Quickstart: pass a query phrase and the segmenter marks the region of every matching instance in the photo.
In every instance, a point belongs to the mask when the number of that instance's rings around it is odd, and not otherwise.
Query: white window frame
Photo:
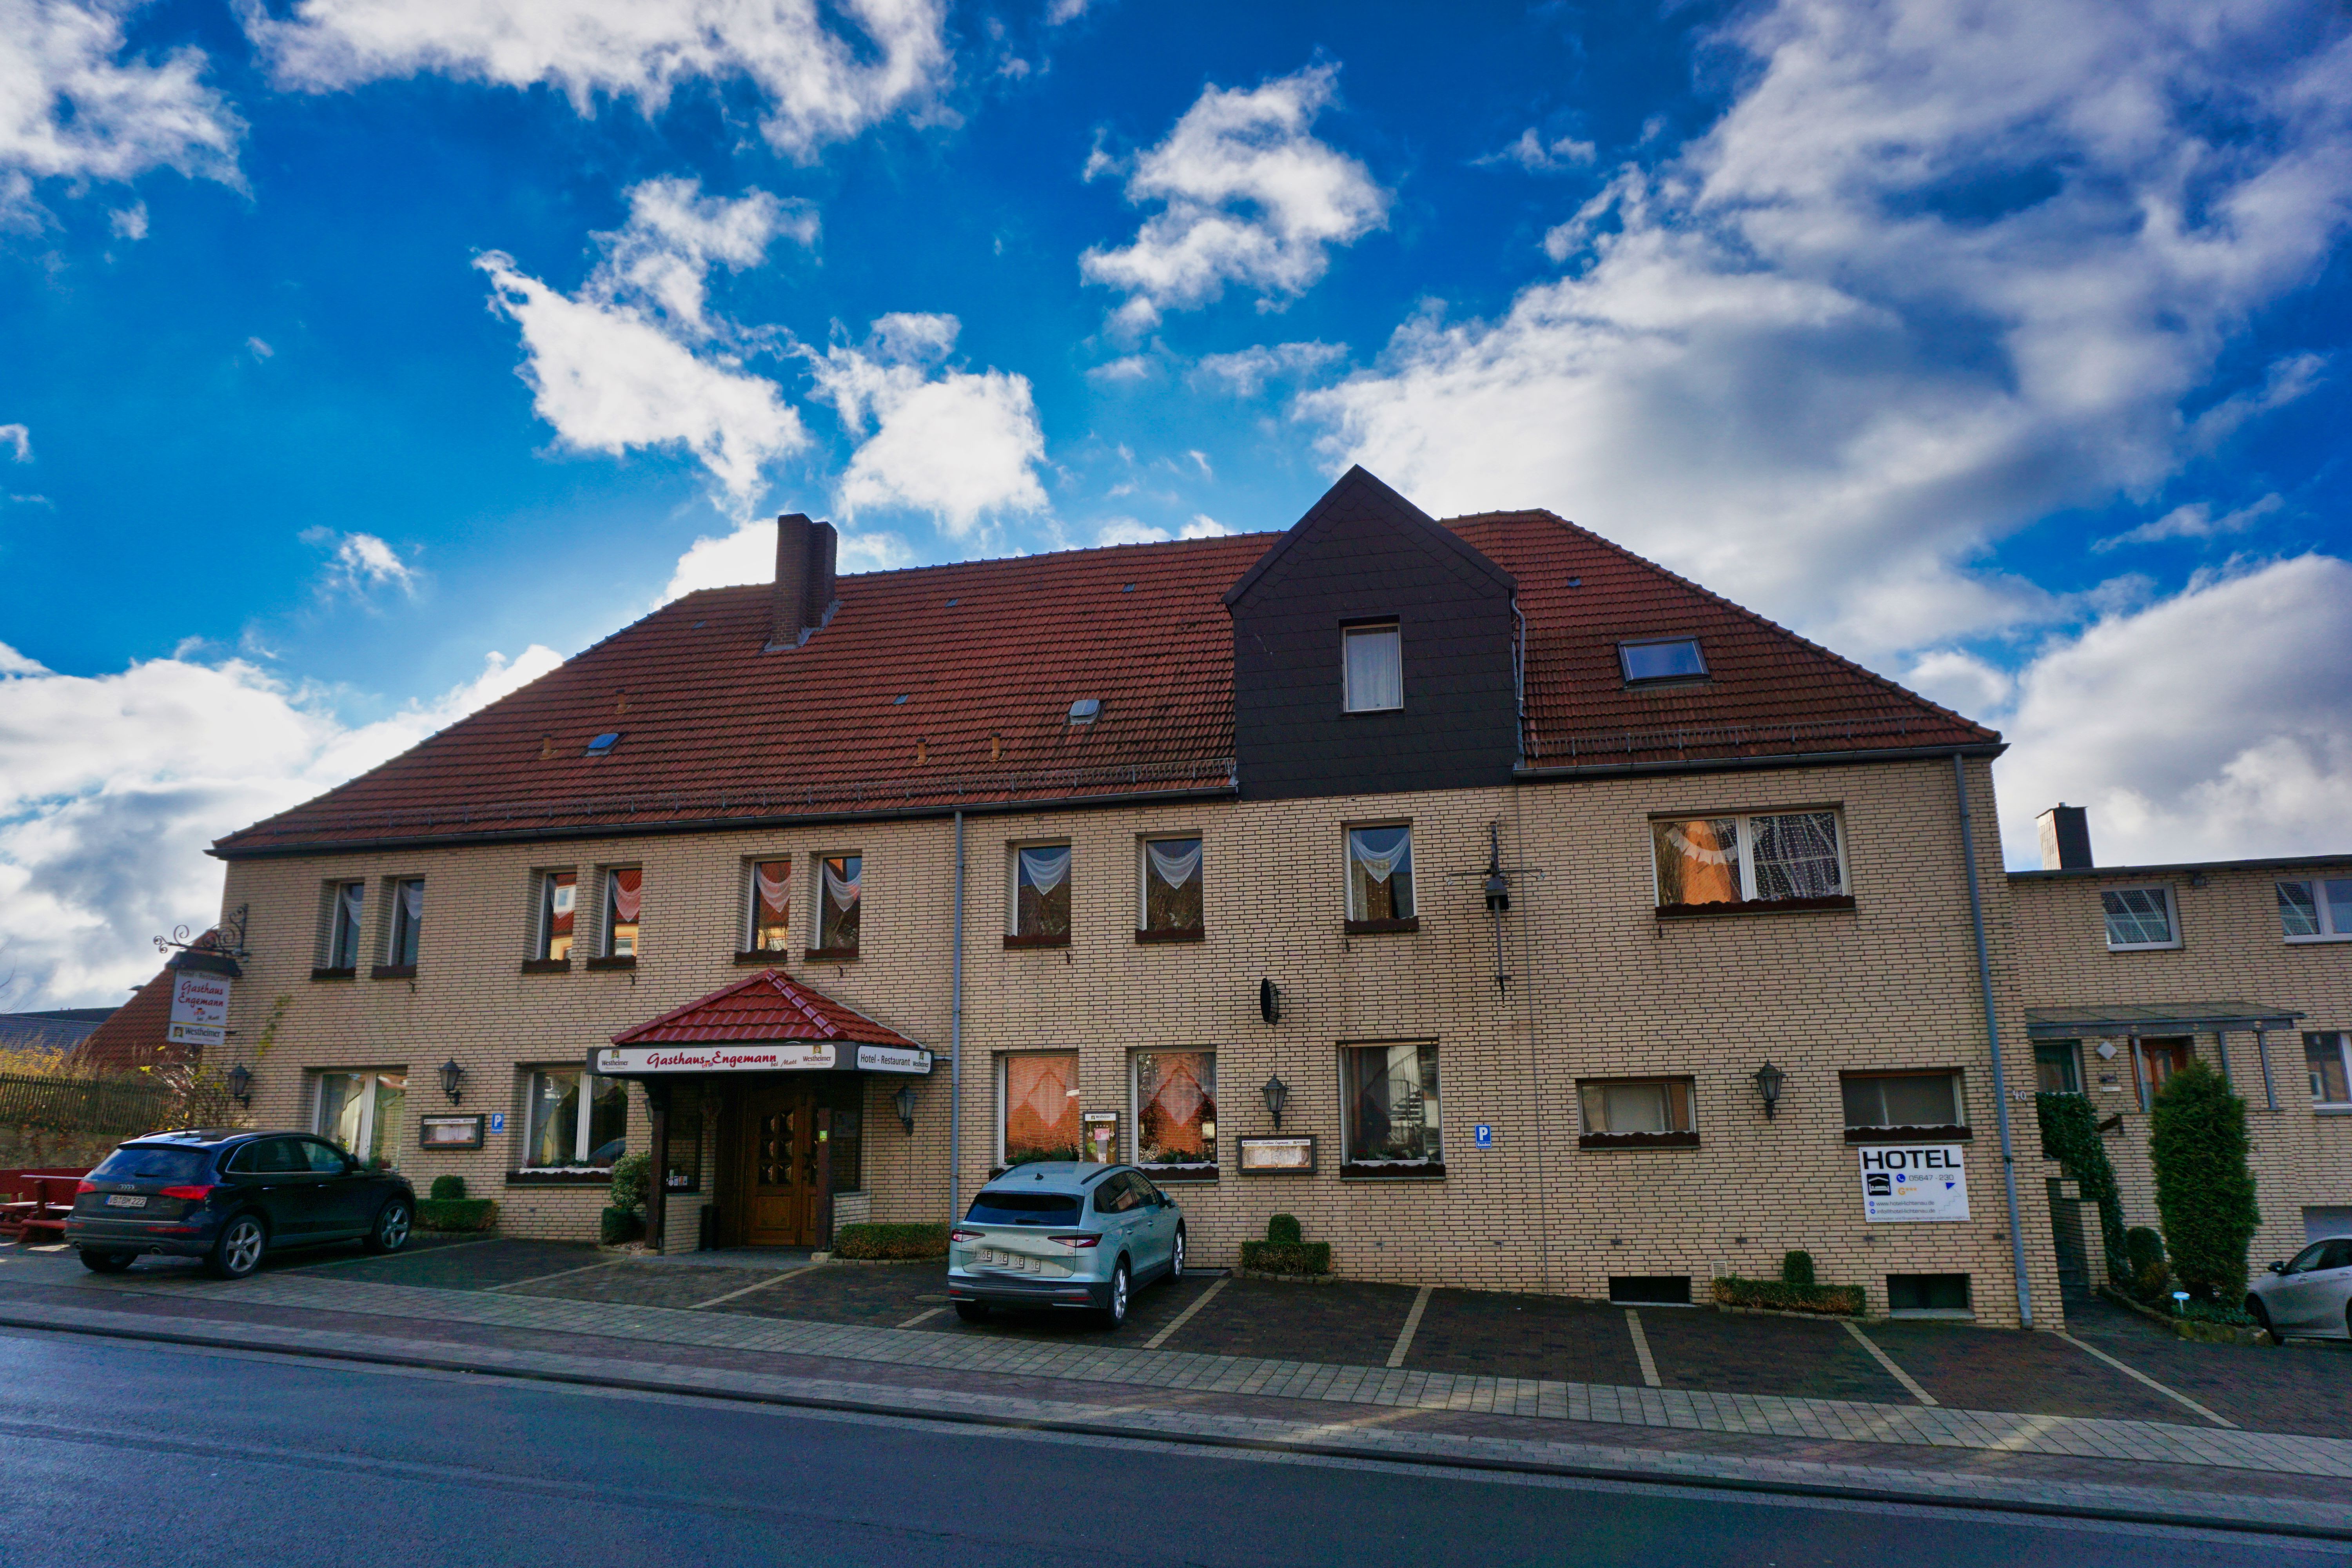
[[[535,1138],[531,1117],[539,1102],[540,1082],[550,1073],[577,1073],[580,1082],[573,1140],[575,1158],[584,1163],[591,1152],[590,1139],[595,1097],[590,1090],[590,1079],[601,1079],[604,1076],[570,1064],[524,1068],[524,1121],[522,1145],[527,1153]],[[609,1172],[611,1166],[594,1166],[580,1163],[556,1166],[519,1165],[518,1173],[590,1173]],[[625,1107],[623,1137],[626,1140],[625,1080],[621,1080]]]
[[[2352,931],[2336,928],[2332,904],[2320,896],[2322,884],[2330,880],[2341,880],[2346,879],[2318,876],[2307,878],[2277,879],[2276,886],[2300,885],[2312,900],[2319,931],[2317,934],[2297,935],[2285,933],[2283,911],[2281,917],[2283,941],[2289,944],[2313,944],[2352,942]]]
[[[362,1111],[358,1147],[343,1151],[364,1163],[372,1158],[369,1150],[374,1143],[379,1079],[387,1074],[400,1076],[404,1114],[407,1072],[406,1068],[323,1068],[311,1070],[309,1092],[310,1133],[338,1147],[343,1147],[335,1131],[325,1126],[324,1081],[330,1076],[352,1078],[360,1081]],[[397,1166],[398,1144],[382,1154],[387,1165]]]
[[[2182,946],[2181,926],[2178,901],[2170,884],[2137,884],[2128,886],[2104,888],[2100,889],[2102,933],[2109,952],[2136,952],[2177,950]],[[2168,940],[2150,942],[2116,942],[2108,924],[2105,900],[2108,894],[2126,894],[2134,892],[2155,893],[2163,900],[2169,935]]]
[[[1381,918],[1399,920],[1418,920],[1420,882],[1412,821],[1406,821],[1344,824],[1342,834],[1343,904],[1346,921],[1360,921]],[[1357,832],[1384,832],[1400,829],[1405,833],[1412,909],[1406,912],[1390,917],[1374,917],[1369,914],[1369,902],[1360,910],[1356,900],[1355,858],[1352,839]]]
[[[2344,1068],[2348,1086],[2352,1086],[2352,1032],[2323,1031],[2305,1031],[2306,1052],[2312,1038],[2333,1039],[2340,1062]],[[2352,1100],[2324,1100],[2319,1098],[2317,1087],[2315,1083],[2313,1097],[2314,1110],[2331,1114],[2352,1112]]]
[[[388,966],[414,965],[421,957],[421,929],[423,919],[421,912],[413,923],[416,937],[417,955],[404,960],[400,955],[404,937],[409,934],[412,925],[406,911],[403,889],[413,883],[422,889],[427,879],[420,877],[390,878],[386,882],[384,963]]]
[[[819,851],[810,857],[810,904],[812,925],[811,950],[831,952],[862,952],[864,926],[863,914],[863,883],[865,854],[862,849],[845,849],[838,851]],[[850,907],[857,912],[857,946],[845,950],[825,945],[826,889],[825,862],[835,859],[858,861],[857,897]]]
[[[1391,621],[1341,627],[1342,654],[1343,709],[1348,713],[1367,713],[1402,710],[1404,706],[1401,622]],[[1389,703],[1360,702],[1349,674],[1350,666],[1349,647],[1352,638],[1384,637],[1394,649],[1396,700]]]
[[[1840,893],[1836,897],[1852,898],[1853,891],[1843,808],[1836,805],[1812,805],[1749,812],[1690,812],[1651,816],[1645,824],[1650,867],[1653,877],[1653,905],[1660,909],[1706,906],[1664,905],[1657,865],[1656,828],[1660,823],[1730,819],[1736,821],[1738,848],[1741,903],[1779,903],[1790,900],[1759,899],[1756,888],[1757,858],[1753,850],[1752,821],[1761,818],[1829,814],[1833,820]]]
[[[1154,1170],[1192,1173],[1219,1170],[1223,1152],[1213,1126],[1207,1135],[1212,1144],[1212,1157],[1205,1161],[1182,1164],[1147,1166],[1143,1163],[1140,1113],[1143,1102],[1139,1091],[1139,1058],[1145,1055],[1191,1054],[1207,1058],[1212,1064],[1212,1074],[1220,1053],[1215,1046],[1162,1047],[1139,1047],[1129,1052],[1127,1067],[1129,1162],[1148,1174]]]
[[[1202,859],[1193,878],[1201,890],[1202,901],[1202,928],[1205,929],[1205,901],[1206,841],[1204,834],[1195,831],[1148,833],[1138,837],[1136,850],[1137,883],[1136,928],[1139,932],[1152,929],[1148,926],[1150,872],[1150,847],[1155,844],[1194,842],[1202,847]]]
[[[1071,924],[1075,934],[1076,918],[1074,879],[1077,868],[1073,843],[1066,837],[1011,841],[1006,845],[1007,899],[1004,931],[1008,937],[1019,937],[1019,897],[1022,886],[1020,857],[1024,851],[1062,849],[1070,851],[1071,858],[1061,886],[1069,889]]]
[[[1581,1138],[1638,1139],[1660,1136],[1697,1137],[1696,1079],[1686,1073],[1649,1076],[1620,1076],[1578,1079],[1576,1088]],[[1588,1112],[1586,1091],[1597,1089],[1602,1091],[1604,1111],[1608,1089],[1654,1086],[1668,1089],[1668,1109],[1671,1113],[1675,1086],[1682,1089],[1682,1107],[1689,1125],[1665,1129],[1662,1133],[1594,1127]]]
[[[1009,1118],[1009,1063],[1013,1057],[1067,1056],[1083,1067],[1078,1047],[1043,1047],[1024,1050],[1001,1051],[996,1053],[994,1065],[993,1166],[1001,1170],[1007,1168],[1007,1124]],[[1083,1119],[1080,1124],[1080,1151],[1083,1157],[1085,1131]],[[1081,1093],[1080,1101],[1082,1114],[1085,1101]]]
[[[743,863],[744,898],[740,951],[745,952],[789,952],[792,943],[792,919],[794,906],[799,900],[793,884],[798,875],[796,858],[789,854],[747,857]],[[787,868],[786,900],[785,948],[772,950],[759,948],[759,868],[765,864],[782,864]]]
[[[1970,1128],[1965,1069],[1886,1068],[1843,1072],[1839,1076],[1839,1105],[1843,1131],[1848,1133],[1894,1132],[1917,1126]],[[1880,1080],[1897,1078],[1942,1079],[1949,1081],[1957,1121],[1948,1123],[1856,1123],[1845,1120],[1845,1086],[1854,1080]],[[1882,1089],[1881,1105],[1885,1104]]]
[[[363,951],[363,929],[366,909],[366,883],[364,879],[343,878],[328,883],[329,916],[323,969],[356,969]],[[362,903],[357,915],[348,912],[346,891],[353,888],[360,889]],[[341,962],[348,952],[349,963]]]

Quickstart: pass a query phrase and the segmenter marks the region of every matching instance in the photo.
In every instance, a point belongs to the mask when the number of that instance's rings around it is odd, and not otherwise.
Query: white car
[[[2251,1281],[2246,1310],[2276,1337],[2292,1336],[2352,1338],[2352,1236],[2315,1241],[2288,1262],[2270,1264],[2268,1277]]]

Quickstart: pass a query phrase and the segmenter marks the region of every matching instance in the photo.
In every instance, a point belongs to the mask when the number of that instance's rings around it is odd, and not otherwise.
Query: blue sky
[[[1542,505],[1583,522],[2011,733],[2000,777],[2011,862],[2030,857],[2032,814],[2059,797],[2089,805],[2103,859],[2168,859],[2352,848],[2352,577],[2345,518],[2352,52],[2341,8],[2265,0],[2190,5],[1801,0],[1739,6],[936,5],[925,0],[726,7],[709,0],[0,1],[0,944],[12,1007],[110,1000],[152,965],[152,932],[207,917],[218,890],[209,838],[344,778],[688,587],[760,574],[765,517],[801,509],[842,523],[851,563],[894,564],[1287,523],[1351,460],[1440,512]]]

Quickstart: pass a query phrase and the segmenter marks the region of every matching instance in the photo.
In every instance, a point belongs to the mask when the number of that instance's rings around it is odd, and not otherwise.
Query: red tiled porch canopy
[[[766,970],[613,1037],[613,1045],[591,1052],[589,1068],[603,1076],[626,1078],[720,1072],[764,1072],[840,1068],[925,1076],[932,1066],[929,1050],[874,1020],[776,970]]]

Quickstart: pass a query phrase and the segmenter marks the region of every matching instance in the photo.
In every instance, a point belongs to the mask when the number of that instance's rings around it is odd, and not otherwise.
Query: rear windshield
[[[159,1181],[174,1184],[193,1183],[205,1173],[211,1154],[205,1150],[134,1145],[119,1148],[90,1173],[89,1179],[116,1181]]]
[[[1080,1216],[1080,1198],[1072,1194],[1029,1192],[984,1190],[975,1196],[967,1217],[976,1223],[1004,1225],[1057,1225],[1076,1223]]]

